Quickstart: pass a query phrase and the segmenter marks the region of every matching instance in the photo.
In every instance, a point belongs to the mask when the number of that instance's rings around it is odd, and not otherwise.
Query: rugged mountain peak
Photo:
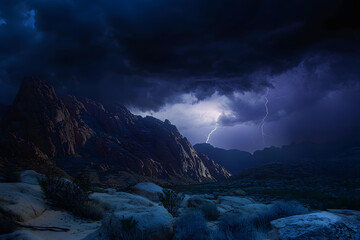
[[[230,176],[229,172],[211,160],[199,157],[196,151],[187,139],[183,137],[175,126],[171,124],[169,120],[163,121],[149,116],[145,118],[133,115],[127,108],[119,104],[102,104],[93,100],[68,95],[59,99],[56,95],[54,89],[49,83],[38,78],[29,78],[24,81],[14,102],[5,117],[3,128],[7,132],[32,144],[51,159],[55,160],[60,167],[70,174],[74,174],[78,171],[86,169],[94,173],[101,182],[107,182],[118,183],[120,174],[142,176],[167,182],[188,183],[193,182],[212,181]]]
[[[55,91],[53,87],[45,81],[37,77],[31,77],[29,78],[25,78],[23,82],[21,83],[20,88],[16,97],[13,105],[19,105],[32,104],[32,101],[36,103],[40,100],[45,101],[50,103],[58,100]]]
[[[45,81],[35,77],[25,79],[22,83],[13,104],[10,108],[4,122],[7,130],[20,137],[33,143],[42,151],[50,157],[61,155],[71,155],[75,153],[75,147],[73,127],[69,112],[61,100],[58,99],[52,86]]]

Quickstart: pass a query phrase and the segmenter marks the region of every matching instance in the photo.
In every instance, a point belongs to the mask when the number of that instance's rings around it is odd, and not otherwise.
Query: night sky
[[[208,142],[219,147],[252,151],[273,145],[279,146],[293,142],[310,141],[318,142],[339,141],[360,136],[360,2],[356,0],[349,1],[325,0],[294,1],[284,0],[119,0],[36,0],[30,1],[0,0],[0,103],[11,104],[23,77],[38,76],[53,83],[59,95],[67,93],[85,96],[105,102],[120,102],[137,114],[154,116],[163,120],[168,118],[193,144],[205,141],[209,132],[216,127]],[[263,122],[264,136],[260,133]],[[265,106],[267,98],[268,116]]]

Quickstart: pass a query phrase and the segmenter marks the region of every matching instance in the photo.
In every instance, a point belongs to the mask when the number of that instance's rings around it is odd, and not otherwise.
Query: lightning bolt
[[[267,105],[269,101],[267,97],[268,95],[269,89],[267,89],[266,93],[264,99],[265,97],[265,102],[264,107],[265,105],[265,111],[266,113],[262,120],[260,124],[261,131],[263,144],[265,147],[265,137],[266,135],[264,131],[264,124],[269,112],[268,110],[268,106]]]
[[[214,126],[216,127],[208,134],[206,142],[207,144],[209,142],[211,134],[217,130],[218,126]]]

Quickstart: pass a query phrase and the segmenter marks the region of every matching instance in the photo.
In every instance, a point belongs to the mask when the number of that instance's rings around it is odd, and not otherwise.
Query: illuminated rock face
[[[308,239],[318,240],[327,239],[360,239],[360,233],[359,231],[360,227],[360,214],[358,211],[344,210],[333,210],[333,212],[328,212],[324,211],[301,215],[297,215],[279,219],[272,221],[271,224],[274,230],[271,233],[271,239],[286,240],[295,239],[293,240]]]
[[[58,98],[52,86],[38,78],[31,78],[24,81],[13,104],[5,114],[2,125],[3,131],[29,144],[39,151],[44,158],[53,159],[60,168],[71,174],[75,173],[80,170],[86,169],[94,174],[101,183],[116,183],[123,180],[118,180],[119,173],[125,173],[139,178],[144,177],[172,183],[183,183],[211,181],[227,178],[231,175],[226,169],[203,156],[199,156],[188,140],[181,135],[175,126],[171,124],[168,120],[164,122],[152,117],[145,117],[135,116],[123,106],[118,104],[104,105],[89,99],[70,96]]]

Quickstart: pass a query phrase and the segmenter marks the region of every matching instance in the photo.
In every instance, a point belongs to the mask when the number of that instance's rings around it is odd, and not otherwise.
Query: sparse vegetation
[[[208,240],[210,236],[210,231],[206,225],[206,221],[201,211],[192,211],[187,213],[186,213],[179,217],[175,223],[175,235],[174,239],[177,240]]]
[[[2,181],[7,182],[20,182],[20,172],[15,167],[9,166],[5,168],[4,167],[2,174]]]
[[[299,203],[295,201],[286,202],[282,201],[278,201],[273,204],[267,211],[261,212],[253,217],[252,218],[251,220],[253,225],[258,229],[260,229],[265,230],[269,228],[270,224],[270,222],[276,219],[294,215],[296,215],[308,213],[308,209]]]
[[[159,200],[168,211],[171,215],[176,216],[178,215],[178,210],[180,207],[182,200],[183,202],[184,196],[183,194],[179,194],[176,192],[172,190],[168,189],[163,189],[163,193],[161,194],[159,194]]]
[[[97,202],[92,200],[88,200],[78,206],[78,208],[74,210],[74,214],[81,217],[95,220],[99,220],[103,218],[104,216],[104,206],[101,204]]]
[[[221,232],[217,234],[219,240],[226,239],[226,240],[239,239],[249,239],[255,230],[255,228],[250,218],[240,216],[237,214],[234,213],[223,216],[220,220],[219,227],[219,232]]]
[[[256,201],[260,202],[269,203],[275,201],[289,201],[294,200],[306,205],[313,209],[325,210],[330,208],[360,210],[360,193],[359,195],[360,178],[349,179],[339,178],[330,178],[314,177],[312,178],[290,179],[241,179],[224,182],[203,184],[191,185],[181,185],[173,187],[174,190],[181,192],[192,194],[230,195],[239,189],[243,190]]]
[[[44,192],[46,197],[54,206],[62,208],[73,213],[77,216],[90,219],[97,220],[102,219],[104,210],[101,204],[96,202],[89,199],[90,189],[90,181],[83,176],[78,176],[72,181],[56,175],[54,174],[49,174],[44,177],[38,179],[39,184]]]
[[[138,222],[131,217],[125,218],[124,216],[120,219],[113,215],[109,216],[103,220],[103,226],[105,226],[106,232],[110,240],[141,240],[145,239],[143,232],[138,228]]]
[[[123,230],[123,231],[130,232],[135,231],[137,227],[138,223],[132,216],[127,218],[126,219],[123,215],[121,220],[120,218],[120,220],[121,226]]]
[[[20,217],[13,214],[12,213],[1,208],[0,209],[0,235],[3,234],[9,233],[15,231],[17,227],[16,222],[17,221],[21,220]]]
[[[271,221],[276,219],[293,215],[303,214],[308,212],[308,210],[300,204],[296,202],[277,202],[267,210],[254,215],[246,216],[242,216],[238,214],[234,213],[229,214],[224,216],[220,219],[219,228],[219,232],[214,235],[216,240],[249,239],[259,239],[263,236],[262,232],[269,230],[270,224]]]
[[[73,183],[79,187],[81,189],[87,192],[93,192],[93,187],[91,183],[91,179],[84,173],[78,173],[73,179]]]
[[[206,220],[210,221],[214,221],[218,219],[220,214],[217,208],[216,204],[212,203],[208,203],[210,204],[206,204],[202,205],[199,207],[203,214],[206,219]]]

